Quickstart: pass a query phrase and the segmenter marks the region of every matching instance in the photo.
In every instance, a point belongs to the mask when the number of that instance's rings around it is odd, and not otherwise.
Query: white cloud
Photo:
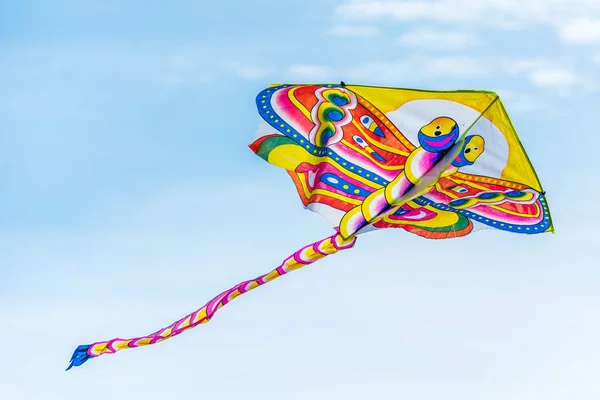
[[[578,82],[574,75],[570,70],[562,68],[548,68],[546,69],[538,69],[530,73],[529,78],[534,85],[542,87],[561,87],[570,86]]]
[[[402,82],[410,73],[410,65],[406,62],[391,62],[387,63],[383,62],[376,62],[372,63],[359,64],[346,69],[343,74],[350,79],[358,81],[368,81],[375,78],[382,82]]]
[[[13,84],[17,84],[21,87],[27,84],[39,89],[42,83],[46,87],[56,83],[63,92],[70,85],[79,90],[85,85],[104,85],[121,79],[130,84],[193,84],[210,82],[212,73],[211,64],[207,63],[210,53],[206,47],[192,45],[175,48],[164,45],[135,45],[131,43],[94,43],[87,45],[65,43],[54,45],[33,45],[22,47],[7,47],[0,50],[0,58],[4,61],[0,67],[0,80]]]
[[[397,86],[432,84],[436,86],[462,84],[477,85],[479,79],[492,77],[503,80],[514,79],[527,82],[535,87],[553,90],[557,94],[570,95],[575,88],[579,91],[592,88],[593,80],[570,66],[560,62],[541,58],[521,59],[513,59],[501,57],[478,57],[458,56],[436,57],[414,56],[407,59],[361,63],[336,69],[323,65],[298,65],[289,67],[293,77],[315,81],[330,81],[331,77],[349,82],[356,82]],[[516,107],[522,110],[532,110],[540,107],[538,98],[520,95]]]
[[[354,19],[374,19],[387,17],[402,20],[420,19],[425,20],[434,20],[442,22],[462,20],[462,21],[478,19],[485,15],[490,16],[502,17],[514,20],[529,20],[529,23],[540,22],[563,22],[565,17],[580,16],[600,15],[600,4],[595,0],[531,0],[526,2],[519,0],[504,0],[473,2],[469,0],[444,0],[430,1],[420,0],[398,1],[362,0],[351,0],[336,7],[335,11],[343,17]],[[563,13],[557,16],[557,12]]]
[[[469,57],[441,57],[439,58],[434,58],[424,63],[425,70],[430,72],[432,74],[447,74],[453,76],[467,77],[472,76],[481,76],[486,75],[490,68],[481,60]]]
[[[566,66],[557,61],[538,58],[539,59],[528,59],[518,60],[504,59],[498,63],[500,67],[497,72],[514,76],[518,78],[523,77],[534,86],[546,89],[552,89],[554,93],[564,96],[569,96],[575,93],[576,89],[578,94],[587,93],[591,93],[596,91],[596,86],[592,79],[586,76],[582,72]]]
[[[492,70],[492,65],[479,59],[468,57],[415,57],[398,61],[365,63],[337,69],[322,65],[292,65],[287,72],[290,77],[295,79],[325,82],[334,79],[344,79],[375,84],[408,84],[408,79],[413,82],[423,79],[465,78],[487,76]]]
[[[458,10],[448,9],[447,5],[442,2],[438,2],[434,3],[421,1],[407,1],[403,2],[385,1],[352,1],[338,5],[335,10],[344,17],[352,19],[377,19],[387,17],[400,20],[421,19],[444,20],[443,15],[446,14],[446,18],[451,20],[464,19],[466,15]]]
[[[271,68],[246,65],[231,62],[231,63],[226,64],[226,68],[232,72],[236,75],[244,79],[251,80],[264,78],[266,76],[270,75],[273,71]]]
[[[600,18],[598,19],[578,19],[570,21],[559,28],[559,37],[566,42],[583,44],[590,43],[600,43]]]
[[[509,113],[528,113],[533,111],[537,111],[549,108],[547,103],[541,99],[534,96],[528,93],[517,92],[509,89],[500,89],[496,91],[507,109]]]
[[[450,32],[427,30],[418,30],[403,34],[399,39],[399,43],[404,45],[422,48],[439,49],[446,49],[453,50],[471,47],[477,44],[478,42],[474,35],[460,32]]]
[[[547,60],[539,58],[535,58],[533,59],[506,59],[502,61],[503,69],[508,73],[512,75],[519,75],[525,73],[529,73],[536,69],[547,68],[551,66],[551,62]]]
[[[340,17],[350,20],[375,20],[387,18],[403,21],[416,20],[447,24],[462,22],[467,22],[480,27],[501,29],[532,26],[538,24],[543,24],[559,27],[566,20],[572,20],[584,18],[600,18],[600,2],[596,0],[500,0],[492,1],[448,0],[426,1],[420,0],[402,1],[356,0],[350,0],[336,6],[335,11]],[[574,38],[580,38],[582,34],[574,33]]]
[[[329,33],[332,35],[342,37],[372,37],[376,36],[380,33],[378,28],[371,26],[342,25],[336,26],[330,29]]]
[[[349,68],[344,71],[344,76],[357,80],[370,80],[374,78],[381,82],[406,82],[407,78],[417,80],[425,78],[473,77],[486,75],[490,70],[487,65],[474,58],[466,57],[433,57],[431,58],[415,58],[394,62],[381,62],[362,64]]]
[[[331,79],[335,76],[335,72],[333,68],[323,66],[306,64],[300,64],[294,65],[288,68],[287,75],[294,79],[305,80],[323,81],[327,81]]]

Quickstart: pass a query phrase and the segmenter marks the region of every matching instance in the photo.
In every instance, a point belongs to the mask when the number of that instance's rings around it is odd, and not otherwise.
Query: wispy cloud
[[[251,80],[260,79],[265,77],[273,73],[273,69],[268,67],[262,67],[242,64],[230,62],[225,64],[225,67],[236,75],[244,79]]]
[[[527,113],[547,109],[550,107],[545,100],[526,92],[520,92],[509,89],[500,89],[496,91],[504,104],[508,110],[509,113]]]
[[[540,100],[543,98],[534,92],[544,91],[563,96],[570,96],[575,93],[590,93],[596,90],[592,80],[586,77],[576,68],[565,62],[541,58],[519,59],[485,56],[457,56],[438,57],[414,56],[409,58],[398,60],[370,62],[335,68],[325,65],[296,65],[289,68],[288,72],[294,78],[315,81],[331,80],[332,77],[354,82],[398,86],[430,84],[440,88],[451,88],[454,84],[487,85],[490,79],[506,81],[508,79],[519,83],[521,94],[512,98],[514,108],[524,112],[542,108],[549,108],[551,104]]]
[[[542,87],[562,87],[574,85],[578,81],[570,70],[562,68],[549,68],[547,69],[536,69],[530,73],[529,78],[534,85]]]
[[[299,64],[297,65],[293,65],[288,68],[286,75],[293,79],[302,80],[323,81],[327,81],[335,77],[335,70],[330,67],[318,65],[304,64]]]
[[[467,8],[462,12],[448,7],[448,2],[438,2],[434,3],[421,1],[410,1],[406,2],[394,1],[364,1],[356,0],[341,4],[336,7],[336,12],[342,16],[351,19],[377,19],[385,17],[401,20],[421,19],[442,20],[449,20],[466,19],[471,9]]]
[[[423,48],[436,49],[434,50],[445,49],[452,50],[463,49],[477,45],[478,41],[474,34],[469,34],[460,32],[425,30],[418,30],[404,33],[398,40],[400,44],[408,46]]]
[[[546,59],[540,58],[527,58],[525,59],[504,59],[501,61],[504,71],[511,75],[519,75],[524,73],[528,73],[536,69],[552,67],[552,61]]]
[[[349,78],[358,81],[364,81],[368,82],[375,78],[376,79],[381,82],[401,82],[410,74],[411,68],[408,62],[399,61],[401,62],[379,62],[359,64],[348,68],[344,70],[343,74]]]
[[[133,43],[92,43],[85,45],[77,43],[64,43],[60,44],[32,45],[17,48],[7,47],[0,49],[0,56],[3,60],[0,70],[0,82],[6,80],[10,85],[19,82],[28,84],[43,80],[45,85],[56,83],[63,87],[73,85],[79,88],[83,85],[91,85],[124,79],[129,83],[156,84],[195,84],[209,82],[214,71],[209,63],[210,53],[203,47],[194,45],[175,47],[165,46],[137,45]]]
[[[341,18],[352,20],[372,20],[385,19],[427,21],[444,24],[459,22],[469,22],[481,28],[511,29],[541,24],[558,28],[566,20],[571,20],[600,17],[600,2],[593,0],[532,0],[528,1],[512,0],[473,2],[469,0],[448,0],[426,1],[421,0],[403,1],[351,0],[336,6],[335,11]],[[579,29],[573,33],[568,31],[567,36],[577,39],[590,34],[579,33]],[[586,24],[590,28],[595,29],[595,22],[591,20]]]
[[[363,25],[338,25],[340,26],[335,26],[328,31],[332,35],[340,37],[373,37],[379,35],[380,32],[379,29],[373,26]]]
[[[499,73],[508,75],[520,79],[524,79],[534,87],[545,90],[548,90],[563,96],[568,96],[574,93],[573,90],[577,89],[581,93],[590,93],[596,90],[592,80],[585,76],[576,68],[563,62],[559,61],[540,58],[516,60],[505,59],[498,64],[501,66]]]
[[[336,77],[357,81],[365,81],[372,82],[374,78],[380,83],[394,83],[412,81],[428,78],[436,78],[440,79],[451,78],[479,77],[488,75],[491,71],[488,65],[475,58],[467,57],[413,57],[413,58],[395,61],[364,63],[337,69],[322,65],[293,65],[288,70],[288,74],[297,79],[304,79],[321,80]]]
[[[440,57],[438,58],[432,58],[429,62],[425,61],[422,66],[425,68],[425,72],[431,74],[441,74],[462,77],[483,76],[488,74],[491,69],[483,60],[471,57]]]
[[[562,40],[566,42],[581,44],[600,43],[600,18],[596,19],[589,19],[578,19],[572,20],[559,27],[559,35]]]

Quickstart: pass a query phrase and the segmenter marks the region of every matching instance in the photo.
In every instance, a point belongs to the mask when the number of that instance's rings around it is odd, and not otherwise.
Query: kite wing
[[[427,204],[437,209],[450,210],[456,214],[461,215],[477,223],[478,229],[489,227],[512,232],[531,234],[553,231],[548,206],[544,194],[532,188],[522,184],[483,176],[475,176],[458,173],[450,177],[441,180],[431,191],[419,199],[423,204]]]
[[[407,158],[415,147],[408,139],[404,137],[386,117],[368,102],[348,89],[334,85],[319,86],[315,85],[282,85],[266,89],[258,95],[256,101],[262,120],[258,136],[250,147],[256,154],[271,163],[286,169],[293,180],[304,206],[324,216],[334,225],[338,224],[344,212],[361,203],[369,194],[385,185],[402,171]]]
[[[482,116],[479,122],[471,128],[469,135],[477,136],[481,138],[475,145],[466,145],[473,150],[477,146],[481,147],[479,155],[474,163],[465,159],[466,154],[462,153],[431,190],[418,199],[420,204],[426,204],[437,209],[449,211],[467,218],[474,224],[474,230],[492,228],[517,233],[534,234],[554,231],[546,196],[541,184],[501,101],[497,100]]]

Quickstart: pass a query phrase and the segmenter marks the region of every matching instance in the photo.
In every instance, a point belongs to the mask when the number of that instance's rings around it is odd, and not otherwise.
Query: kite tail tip
[[[71,358],[70,363],[66,371],[70,370],[73,366],[77,367],[83,364],[93,356],[88,355],[88,350],[92,345],[79,345],[74,352]]]

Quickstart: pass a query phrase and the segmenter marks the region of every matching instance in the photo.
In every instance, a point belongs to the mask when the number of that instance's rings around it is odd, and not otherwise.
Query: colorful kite
[[[482,228],[493,228],[516,233],[535,234],[554,231],[544,191],[497,94],[485,91],[430,91],[347,85],[274,85],[259,93],[256,102],[261,119],[258,136],[249,148],[270,163],[287,170],[305,207],[324,216],[335,228],[335,234],[302,248],[287,258],[274,270],[255,279],[243,282],[221,293],[201,308],[167,327],[149,335],[130,339],[114,339],[81,346],[76,349],[68,369],[103,354],[112,354],[120,350],[149,345],[163,341],[210,320],[219,309],[238,296],[290,272],[336,252],[353,247],[358,234],[376,229],[399,228],[428,239],[460,238]]]

